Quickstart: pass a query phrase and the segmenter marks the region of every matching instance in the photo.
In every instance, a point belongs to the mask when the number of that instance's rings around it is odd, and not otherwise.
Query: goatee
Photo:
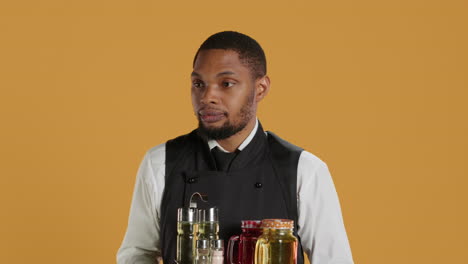
[[[216,140],[220,140],[228,138],[234,135],[239,132],[245,128],[248,122],[248,120],[242,120],[244,121],[236,126],[232,125],[228,120],[222,127],[216,128],[209,128],[205,127],[203,123],[199,120],[198,132],[200,136],[201,136],[207,140],[212,139]]]

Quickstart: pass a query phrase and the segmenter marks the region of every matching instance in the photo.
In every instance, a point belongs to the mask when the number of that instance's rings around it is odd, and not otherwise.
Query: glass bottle
[[[258,238],[262,233],[261,224],[261,220],[242,220],[241,223],[242,232],[240,235],[232,236],[229,241],[228,245],[227,258],[227,264],[254,264],[254,258],[256,243]]]
[[[199,228],[199,235],[198,239],[216,240],[219,239],[219,225],[218,208],[214,207],[211,207],[213,208],[199,210],[199,219],[200,217],[199,223],[200,221]]]
[[[195,264],[210,264],[210,253],[209,240],[203,239],[201,240],[197,240],[196,243],[196,251]]]
[[[196,244],[198,232],[198,210],[195,208],[179,208],[177,218],[177,229],[178,233],[177,238],[177,244],[176,259],[177,263],[182,264],[193,264],[193,257],[196,251]]]
[[[216,239],[218,240],[212,240],[211,243],[210,255],[211,257],[211,264],[224,264],[224,241],[220,239]]]
[[[258,239],[255,251],[255,264],[297,264],[297,250],[298,240],[293,234],[294,221],[287,219],[266,219],[262,221],[263,234]]]

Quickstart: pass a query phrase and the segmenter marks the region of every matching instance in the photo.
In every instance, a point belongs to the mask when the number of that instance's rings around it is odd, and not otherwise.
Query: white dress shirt
[[[298,161],[297,177],[298,234],[304,251],[308,256],[312,264],[353,264],[352,256],[342,217],[339,201],[329,170],[325,163],[312,154],[303,150]],[[117,254],[117,264],[154,263],[161,256],[160,239],[160,211],[162,196],[165,184],[165,143],[148,150],[139,168],[135,185],[126,235]],[[243,143],[237,149],[241,151],[250,143],[258,128],[258,119],[255,127]],[[211,150],[216,146],[225,151],[215,140],[210,140],[208,144]]]

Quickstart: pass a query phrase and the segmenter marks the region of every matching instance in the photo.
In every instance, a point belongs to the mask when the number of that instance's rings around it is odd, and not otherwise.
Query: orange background
[[[272,86],[269,96],[261,103],[259,117],[265,127],[322,158],[330,167],[342,205],[345,223],[356,263],[385,264],[428,263],[463,263],[468,259],[467,122],[468,25],[466,1],[401,0],[393,1],[247,1],[141,1],[104,0],[60,1],[45,0],[41,1],[3,1],[0,5],[0,209],[0,263],[113,263],[125,231],[136,171],[145,152],[151,147],[192,129],[197,125],[191,109],[189,76],[194,52],[210,34],[224,30],[239,30],[257,39],[266,51]]]

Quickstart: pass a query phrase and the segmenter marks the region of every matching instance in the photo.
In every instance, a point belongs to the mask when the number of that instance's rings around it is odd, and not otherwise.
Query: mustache
[[[199,114],[223,114],[227,115],[228,114],[225,110],[209,106],[203,106],[199,108],[197,112]]]

